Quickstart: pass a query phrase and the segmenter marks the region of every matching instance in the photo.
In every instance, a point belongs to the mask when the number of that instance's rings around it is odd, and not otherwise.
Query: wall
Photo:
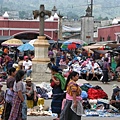
[[[114,34],[120,32],[120,25],[113,25],[111,26],[110,26],[98,28],[98,41],[100,41],[100,37],[104,38],[104,41],[107,41],[108,36],[110,36],[110,39],[114,41],[116,40],[116,35]]]
[[[25,32],[29,31],[38,32],[39,30],[39,21],[35,20],[15,20],[3,19],[5,20],[0,20],[0,35],[3,36],[11,36],[20,32]],[[58,39],[58,35],[55,31],[57,30],[58,32],[58,21],[56,20],[54,21],[46,21],[45,24],[45,34],[46,34],[51,37],[51,39],[57,40]]]

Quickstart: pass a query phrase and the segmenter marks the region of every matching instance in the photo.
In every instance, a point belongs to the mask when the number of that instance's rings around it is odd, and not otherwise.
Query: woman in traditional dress
[[[107,58],[104,59],[103,68],[103,77],[102,82],[104,83],[108,83],[108,78],[109,80],[108,74],[110,71],[110,66],[108,62],[110,60]]]
[[[16,73],[16,79],[14,84],[14,88],[12,89],[14,89],[14,93],[12,107],[10,115],[8,120],[23,120],[22,117],[22,112],[23,114],[22,109],[22,104],[24,101],[24,95],[26,90],[24,89],[24,85],[22,81],[22,80],[24,77],[24,71],[20,70]]]
[[[54,119],[55,120],[59,119],[59,118],[61,111],[63,96],[64,95],[63,91],[65,87],[65,80],[63,76],[58,72],[59,70],[57,66],[52,66],[51,71],[52,74],[51,85],[53,89],[52,91],[53,95],[51,106],[52,110],[52,113],[57,113],[58,114],[58,118]]]
[[[6,84],[7,84],[7,88],[5,96],[5,103],[4,107],[5,107],[2,115],[1,118],[5,120],[8,120],[11,110],[12,106],[12,101],[14,93],[13,88],[13,86],[15,81],[16,69],[12,67],[13,68],[10,68],[8,72],[9,74],[9,76],[8,76]]]
[[[66,101],[63,109],[60,116],[60,120],[81,120],[81,116],[83,112],[82,101],[81,96],[80,98],[81,90],[79,86],[79,84],[78,86],[76,82],[79,78],[79,73],[78,73],[74,71],[68,76],[67,80],[66,85],[65,89],[66,87],[66,93],[67,91],[66,96]]]

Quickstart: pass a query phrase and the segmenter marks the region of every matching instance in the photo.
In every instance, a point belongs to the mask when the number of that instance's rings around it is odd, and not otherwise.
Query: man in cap
[[[119,109],[120,111],[120,88],[117,87],[113,89],[113,92],[112,97],[110,101],[110,104]]]
[[[36,106],[37,100],[37,91],[36,86],[33,82],[32,84],[32,78],[28,77],[26,79],[26,85],[25,83],[26,87],[26,92],[27,100],[33,100],[33,105]]]

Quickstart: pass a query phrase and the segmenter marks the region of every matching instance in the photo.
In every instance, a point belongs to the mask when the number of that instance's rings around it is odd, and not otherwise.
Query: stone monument
[[[47,68],[47,64],[49,61],[48,54],[48,50],[49,44],[44,35],[44,20],[46,15],[50,16],[49,17],[51,16],[51,12],[47,10],[45,10],[44,5],[40,5],[40,10],[37,10],[33,11],[34,18],[35,20],[38,16],[40,20],[40,27],[39,34],[38,38],[33,45],[34,45],[35,49],[35,58],[33,60],[33,65],[32,70],[33,68],[32,76],[34,80],[34,81],[45,82],[49,81],[51,76],[50,74],[45,73],[45,72]]]

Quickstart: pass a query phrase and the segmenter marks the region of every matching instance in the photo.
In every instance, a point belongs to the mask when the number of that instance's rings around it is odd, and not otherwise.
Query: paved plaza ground
[[[113,117],[103,117],[105,118],[101,117],[82,117],[82,119],[80,120],[120,120],[120,116],[119,118],[115,117],[117,118]],[[28,120],[53,120],[53,118],[51,117],[28,117]]]
[[[120,82],[114,81],[113,81],[108,84],[102,84],[101,82],[97,81],[87,81],[94,86],[97,85],[101,86],[108,95],[110,99],[112,92],[112,85],[114,84],[118,84],[116,85],[120,86]],[[82,117],[82,120],[120,120],[120,117]],[[53,120],[53,117],[49,116],[43,116],[45,117],[41,116],[28,116],[28,120]],[[51,100],[45,100],[45,105],[50,106]],[[83,80],[79,80],[79,83],[83,83],[85,81]],[[36,82],[36,84],[39,84],[39,82]]]
[[[116,85],[120,86],[120,82],[114,81],[113,81],[108,84],[104,84],[98,81],[88,81],[89,83],[93,85],[97,85],[101,86],[108,95],[110,99],[112,92],[112,85],[114,84],[118,84]],[[82,117],[82,120],[120,120],[120,117]],[[35,117],[37,116],[31,117],[33,116],[28,116],[28,120],[53,120],[53,117],[45,117],[47,116],[41,117],[37,117],[39,116]],[[45,105],[50,105],[51,100],[46,100],[45,103]],[[79,80],[79,83],[84,82],[83,80]]]

